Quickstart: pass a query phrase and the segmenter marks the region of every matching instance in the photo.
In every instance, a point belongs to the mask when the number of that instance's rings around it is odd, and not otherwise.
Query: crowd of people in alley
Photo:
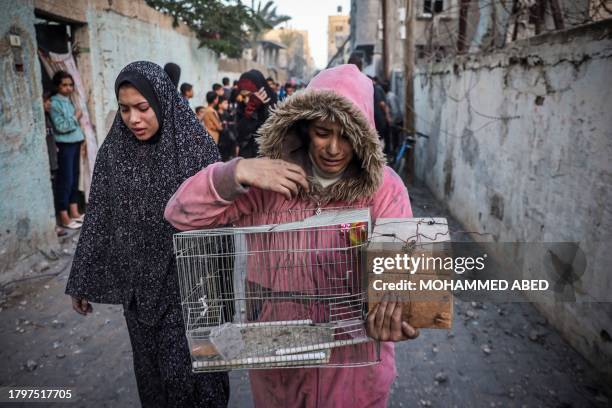
[[[163,67],[180,95],[194,110],[197,117],[217,146],[223,161],[228,161],[235,157],[253,158],[257,156],[257,145],[255,138],[258,130],[268,117],[271,108],[305,88],[305,84],[292,81],[280,84],[272,77],[265,78],[259,70],[249,70],[231,83],[229,77],[223,77],[220,83],[213,83],[202,101],[193,101],[195,93],[194,85],[187,82],[180,83],[181,69],[178,64],[170,62]],[[82,112],[74,106],[71,97],[74,90],[74,80],[70,74],[64,71],[57,71],[53,78],[53,90],[44,94],[47,142],[57,222],[56,232],[59,237],[66,234],[65,229],[80,229],[84,217],[79,211],[79,181],[81,149],[84,138],[79,122]],[[385,153],[391,162],[400,142],[399,137],[403,119],[398,98],[389,88],[389,84],[371,76],[374,90],[374,114],[376,129],[383,143]],[[350,63],[362,69],[361,59],[357,56],[351,56]]]
[[[248,158],[257,156],[257,146],[255,140],[255,134],[268,117],[270,108],[294,94],[298,90],[305,86],[291,81],[281,85],[271,77],[265,78],[261,72],[256,70],[251,70],[242,74],[238,80],[234,80],[231,86],[229,77],[223,77],[220,83],[214,83],[206,93],[203,104],[197,104],[194,108],[196,115],[217,145],[223,161],[227,161],[238,156]],[[191,105],[194,94],[193,85],[185,82],[180,85],[179,90],[181,97]]]
[[[261,71],[251,70],[244,73],[230,85],[230,78],[224,76],[220,83],[214,83],[205,94],[205,100],[195,102],[195,114],[218,146],[223,162],[238,156],[248,158],[257,156],[257,146],[255,140],[256,132],[268,117],[270,108],[301,90],[305,88],[305,84],[292,81],[280,84],[272,77],[265,78]],[[389,83],[370,76],[374,90],[374,115],[377,133],[383,142],[385,152],[391,162],[401,142],[399,139],[403,122],[403,115],[397,95],[390,90]],[[179,85],[180,69],[175,63],[168,63],[164,68],[177,86],[182,97],[192,106],[195,92],[192,84],[184,82]],[[359,56],[353,54],[349,62],[362,70],[362,62]]]

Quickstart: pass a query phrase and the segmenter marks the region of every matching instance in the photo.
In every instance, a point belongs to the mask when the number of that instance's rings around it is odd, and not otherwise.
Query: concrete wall
[[[466,56],[447,63],[422,67],[415,77],[415,110],[417,114],[417,130],[430,135],[430,140],[419,138],[416,153],[417,176],[426,183],[438,198],[447,202],[452,213],[470,230],[491,233],[496,241],[548,242],[575,241],[586,254],[588,265],[585,274],[575,287],[578,300],[586,303],[537,303],[538,307],[569,341],[576,348],[600,369],[612,376],[612,303],[588,303],[595,299],[612,299],[612,275],[604,256],[609,250],[612,233],[612,166],[612,126],[610,81],[612,77],[612,19],[600,23],[533,38],[526,42],[517,43],[497,54]]]
[[[0,276],[22,256],[28,255],[38,250],[47,250],[58,244],[53,229],[55,222],[50,179],[49,164],[45,139],[45,131],[40,67],[37,58],[37,48],[34,27],[34,8],[33,1],[22,1],[18,2],[0,2],[0,80],[2,84],[0,90],[0,197]],[[11,47],[9,41],[9,31],[19,35],[22,47]],[[23,72],[17,70],[14,64],[22,62]]]
[[[25,0],[17,2],[0,1],[0,72],[2,83],[0,98],[0,200],[0,277],[20,259],[40,250],[46,251],[57,246],[48,157],[46,149],[40,66],[38,61],[35,31],[35,10],[46,16],[73,24],[74,36],[80,51],[76,58],[88,98],[88,105],[99,143],[104,140],[117,109],[113,82],[122,67],[135,60],[150,60],[162,65],[171,60],[182,67],[181,82],[193,83],[195,90],[192,106],[204,105],[205,95],[214,82],[221,82],[215,54],[206,48],[200,48],[194,34],[184,24],[174,28],[172,18],[152,9],[142,0],[133,1],[123,0],[85,0],[73,3],[59,0]],[[21,48],[10,47],[8,31],[16,32],[21,38]],[[20,58],[24,72],[14,69]]]

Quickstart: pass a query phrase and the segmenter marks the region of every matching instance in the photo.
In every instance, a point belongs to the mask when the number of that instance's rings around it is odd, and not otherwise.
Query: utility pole
[[[464,53],[467,51],[466,42],[467,42],[466,37],[467,25],[468,13],[470,5],[470,0],[461,0],[460,4],[459,19],[459,31],[457,44],[457,48],[459,53]]]
[[[382,10],[382,37],[383,59],[383,77],[384,81],[389,81],[389,76],[390,54],[388,36],[388,28],[387,5],[387,0],[381,0]]]
[[[416,134],[414,108],[414,84],[413,80],[415,59],[414,29],[415,21],[415,0],[406,0],[405,31],[404,54],[404,127],[406,132],[414,138]],[[412,183],[414,178],[415,159],[414,148],[409,153],[406,168],[406,178],[409,183]]]

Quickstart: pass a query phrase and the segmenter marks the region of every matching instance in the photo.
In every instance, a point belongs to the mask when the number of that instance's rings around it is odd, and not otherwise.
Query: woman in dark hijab
[[[175,88],[178,88],[179,81],[180,81],[181,70],[180,66],[172,62],[168,62],[164,67],[164,70],[168,75],[173,83]]]
[[[151,62],[139,61],[130,64],[123,69],[116,80],[115,87],[119,108],[112,127],[98,153],[91,188],[90,201],[66,289],[77,312],[86,316],[93,309],[89,302],[122,304],[132,345],[135,371],[141,403],[145,407],[226,407],[229,396],[229,381],[226,373],[193,374],[181,309],[177,271],[173,254],[172,234],[176,231],[163,218],[165,205],[182,182],[219,158],[217,147],[201,125],[188,105],[181,99],[169,78],[159,66]]]
[[[269,116],[269,110],[275,106],[277,101],[277,95],[269,86],[261,71],[253,70],[243,73],[239,79],[238,86],[242,100],[237,109],[237,135],[239,146],[239,155],[246,158],[252,158],[257,156],[257,146],[255,139],[257,131]]]

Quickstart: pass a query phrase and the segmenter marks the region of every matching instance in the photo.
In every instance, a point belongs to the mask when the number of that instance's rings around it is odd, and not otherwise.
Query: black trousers
[[[181,310],[178,304],[170,305],[160,321],[154,326],[149,326],[138,320],[138,316],[134,301],[129,308],[124,311],[133,351],[134,366],[140,400],[143,408],[156,407],[207,407],[226,407],[229,400],[229,379],[226,372],[216,373],[194,374],[191,368],[191,362]]]
[[[57,143],[58,151],[58,171],[57,175],[58,201],[58,211],[68,211],[69,204],[78,203],[78,193],[80,166],[80,152],[82,142],[68,143]]]

